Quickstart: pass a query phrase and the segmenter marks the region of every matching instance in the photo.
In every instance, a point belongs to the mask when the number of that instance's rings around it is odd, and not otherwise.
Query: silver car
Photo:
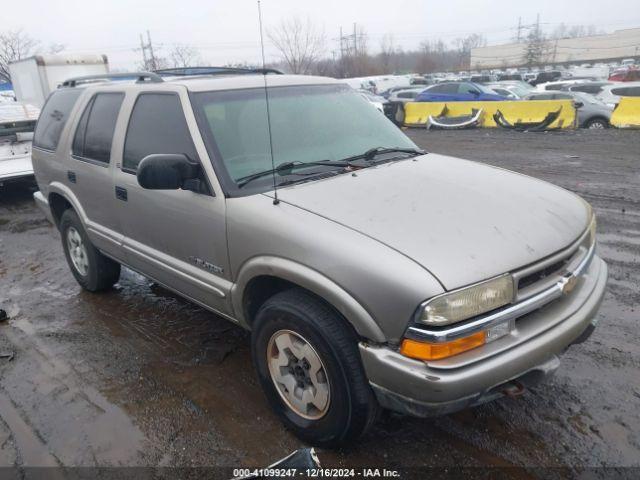
[[[607,265],[597,256],[593,208],[575,194],[539,180],[481,164],[422,151],[357,92],[339,81],[320,77],[278,75],[233,71],[206,76],[162,77],[142,72],[135,83],[72,79],[48,98],[35,132],[33,161],[39,189],[34,199],[59,229],[69,268],[82,287],[96,293],[118,282],[121,265],[134,269],[201,306],[251,331],[251,348],[257,375],[270,404],[288,428],[308,443],[331,447],[353,442],[373,424],[381,407],[416,416],[441,415],[521,391],[545,378],[558,367],[560,354],[570,345],[585,340],[594,329],[607,278]]]
[[[526,97],[527,100],[572,100],[576,108],[577,116],[577,126],[581,128],[594,129],[604,129],[609,128],[613,108],[602,102],[594,96],[586,93],[568,91],[556,92],[535,93]]]

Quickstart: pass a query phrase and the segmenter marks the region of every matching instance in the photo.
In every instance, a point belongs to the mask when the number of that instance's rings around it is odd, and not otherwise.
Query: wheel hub
[[[271,378],[280,396],[294,412],[304,418],[315,420],[320,418],[326,414],[330,403],[330,389],[326,371],[323,363],[316,351],[307,340],[295,332],[288,330],[280,330],[273,334],[268,344],[267,353],[267,361]]]
[[[70,258],[73,265],[76,270],[80,275],[85,276],[87,275],[89,267],[89,263],[87,251],[79,232],[73,227],[69,227],[67,231],[67,245]]]

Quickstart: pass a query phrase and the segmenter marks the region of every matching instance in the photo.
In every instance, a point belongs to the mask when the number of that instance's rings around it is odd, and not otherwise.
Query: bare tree
[[[196,66],[202,63],[201,57],[197,49],[188,45],[175,45],[169,55],[173,68],[183,68]]]
[[[381,40],[380,47],[381,50],[378,56],[379,61],[381,66],[384,73],[390,72],[393,68],[393,61],[396,54],[396,49],[394,43],[394,39],[392,35],[384,35]]]
[[[298,17],[291,17],[293,18],[283,20],[276,28],[267,30],[267,35],[270,40],[278,50],[289,71],[294,74],[303,74],[311,72],[315,63],[319,60],[323,52],[325,43],[325,37],[324,32],[314,25],[310,18],[303,20]]]
[[[576,25],[569,27],[563,23],[558,26],[551,32],[550,37],[552,39],[575,38],[596,35],[604,32],[597,29],[596,25]]]
[[[18,60],[28,57],[34,54],[39,46],[39,42],[29,36],[21,30],[16,30],[0,33],[0,82],[10,82],[11,80],[8,67],[9,63]]]
[[[475,48],[486,46],[487,42],[483,35],[479,34],[472,34],[466,37],[456,39],[454,42],[459,52],[460,64],[460,68],[470,68],[471,50]]]

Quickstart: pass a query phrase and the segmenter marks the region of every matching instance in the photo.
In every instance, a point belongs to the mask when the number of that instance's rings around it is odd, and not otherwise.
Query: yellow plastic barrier
[[[620,128],[640,128],[640,97],[621,97],[620,101],[613,113],[610,121],[611,125]]]
[[[410,102],[405,105],[405,126],[414,127],[420,127],[425,126],[430,115],[437,116],[441,114],[446,106],[446,117],[469,115],[473,109],[482,109],[482,115],[479,126],[487,128],[498,127],[493,117],[495,113],[499,110],[510,124],[519,123],[538,123],[543,121],[549,113],[562,109],[558,118],[546,128],[551,129],[574,129],[576,122],[576,110],[571,100],[538,100],[534,101],[464,102]]]
[[[446,105],[445,103],[437,102],[409,102],[404,105],[405,114],[404,125],[410,127],[424,127],[428,120],[429,116],[440,116]]]

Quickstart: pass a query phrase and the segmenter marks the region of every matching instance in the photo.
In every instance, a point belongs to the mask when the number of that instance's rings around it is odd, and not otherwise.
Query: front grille
[[[585,232],[575,243],[564,250],[548,258],[513,273],[516,289],[516,301],[521,301],[551,286],[556,282],[564,275],[577,267],[581,260],[587,253],[591,244],[588,232]]]
[[[564,270],[569,263],[571,257],[568,257],[555,263],[540,270],[525,276],[519,280],[518,285],[518,289],[523,289],[528,287],[554,274],[559,273]]]

